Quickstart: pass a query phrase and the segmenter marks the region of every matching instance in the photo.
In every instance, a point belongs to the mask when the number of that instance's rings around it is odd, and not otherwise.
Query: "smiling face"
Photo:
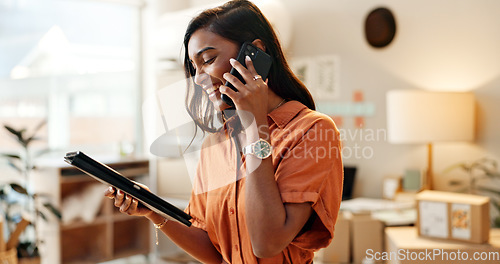
[[[220,111],[230,107],[222,101],[219,87],[225,83],[225,79],[223,78],[223,74],[231,70],[231,66],[229,62],[230,58],[236,58],[240,47],[235,43],[212,32],[203,29],[199,29],[193,33],[188,44],[188,50],[189,58],[193,66],[196,70],[196,74],[194,77],[194,82],[198,85],[202,87],[205,92],[209,95],[209,99],[213,102],[216,109]]]

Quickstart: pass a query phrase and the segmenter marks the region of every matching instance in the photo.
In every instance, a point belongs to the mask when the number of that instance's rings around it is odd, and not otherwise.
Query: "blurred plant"
[[[58,209],[48,202],[49,195],[44,194],[34,193],[31,188],[28,188],[32,171],[36,169],[34,163],[34,159],[48,152],[48,148],[32,153],[30,147],[31,143],[40,139],[35,134],[47,123],[43,120],[34,130],[29,136],[26,129],[15,129],[5,124],[4,127],[14,138],[21,148],[20,153],[0,153],[0,156],[5,158],[10,167],[16,170],[21,175],[20,184],[16,182],[4,183],[0,186],[0,209],[4,215],[7,225],[7,231],[9,235],[12,232],[17,224],[23,217],[30,221],[29,227],[24,233],[23,239],[17,248],[19,257],[39,257],[38,247],[43,241],[38,238],[36,221],[39,217],[46,221],[48,220],[46,213],[48,212],[60,219],[61,215]]]
[[[500,180],[500,173],[498,170],[498,162],[489,158],[483,158],[470,163],[464,162],[453,165],[446,169],[445,172],[449,172],[453,170],[460,169],[466,172],[468,176],[468,182],[461,181],[455,179],[448,182],[450,186],[465,186],[463,189],[457,190],[461,192],[467,192],[473,194],[478,194],[483,193],[488,195],[491,199],[491,203],[498,212],[500,212],[500,189],[494,188],[494,183],[496,180]],[[500,227],[500,216],[496,216],[493,222],[496,227]],[[487,182],[487,186],[478,184],[483,180],[491,180]]]

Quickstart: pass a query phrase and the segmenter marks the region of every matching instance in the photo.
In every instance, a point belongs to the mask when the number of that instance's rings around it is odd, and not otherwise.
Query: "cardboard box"
[[[383,259],[388,264],[447,264],[451,263],[456,264],[469,264],[473,263],[490,264],[498,264],[500,260],[500,229],[491,229],[489,243],[481,244],[472,243],[457,241],[435,239],[418,236],[417,227],[387,227],[385,230],[385,252],[380,252],[380,254],[372,254],[367,258],[376,260]]]
[[[350,232],[351,228],[351,219],[352,215],[347,212],[340,212],[338,216],[337,221],[335,226],[334,237],[330,245],[329,246],[318,251],[315,256],[315,261],[322,263],[351,263],[351,236]]]
[[[417,207],[418,211],[417,220],[418,234],[421,236],[444,239],[448,239],[478,243],[483,243],[488,242],[490,225],[489,212],[489,197],[474,195],[447,192],[431,191],[427,190],[417,194]]]
[[[352,259],[354,264],[361,264],[367,256],[367,252],[382,252],[384,245],[383,241],[384,237],[384,224],[379,220],[373,219],[370,214],[353,214],[352,221],[352,230],[351,228],[352,236]],[[383,263],[381,261],[369,262],[372,263]]]

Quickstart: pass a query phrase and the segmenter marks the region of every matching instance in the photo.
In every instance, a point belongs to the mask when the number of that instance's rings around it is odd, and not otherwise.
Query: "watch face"
[[[254,146],[254,152],[255,156],[261,159],[263,159],[269,157],[271,154],[271,146],[267,141],[260,139],[262,140],[257,141]]]

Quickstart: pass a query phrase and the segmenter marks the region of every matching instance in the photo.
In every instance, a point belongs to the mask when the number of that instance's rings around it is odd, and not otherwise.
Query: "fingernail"
[[[247,54],[245,58],[247,61],[251,61],[251,59]]]
[[[237,61],[233,58],[230,59],[230,64],[233,65],[235,65],[233,64]]]
[[[114,189],[111,185],[108,189],[111,193],[114,193]]]

